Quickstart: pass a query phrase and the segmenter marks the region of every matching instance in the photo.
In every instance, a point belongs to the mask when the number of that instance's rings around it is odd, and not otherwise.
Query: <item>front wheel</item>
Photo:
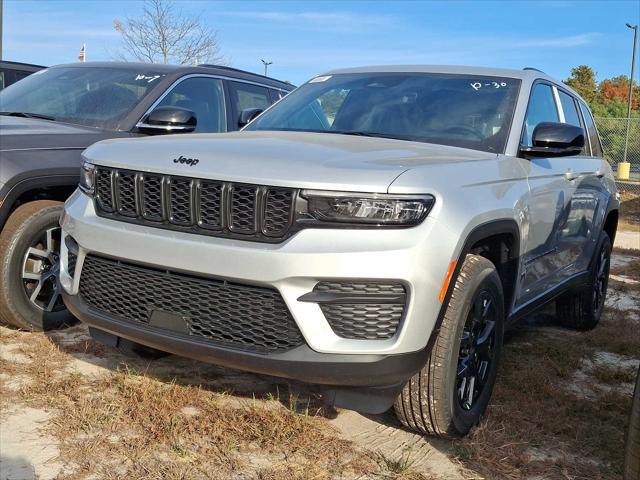
[[[496,378],[499,359],[502,347],[504,324],[504,299],[501,281],[492,262],[478,255],[467,255],[457,279],[435,342],[425,366],[408,381],[395,403],[395,411],[400,421],[407,427],[422,433],[439,436],[457,436],[466,434],[477,423],[487,407]]]
[[[31,330],[48,330],[60,327],[73,321],[73,317],[64,306],[61,295],[61,287],[59,279],[59,263],[61,232],[58,222],[62,209],[62,202],[40,200],[24,204],[17,208],[9,218],[0,235],[0,320],[16,327]]]

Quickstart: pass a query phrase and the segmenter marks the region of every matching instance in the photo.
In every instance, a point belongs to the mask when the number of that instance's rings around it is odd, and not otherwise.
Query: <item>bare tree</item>
[[[200,18],[186,15],[176,9],[174,3],[170,0],[145,0],[142,16],[135,18],[128,17],[123,21],[114,19],[114,28],[122,35],[123,51],[119,56],[124,60],[132,58],[141,61],[153,63],[178,63],[183,64],[206,63],[225,64],[227,60],[222,56],[217,37],[217,32],[204,24]]]

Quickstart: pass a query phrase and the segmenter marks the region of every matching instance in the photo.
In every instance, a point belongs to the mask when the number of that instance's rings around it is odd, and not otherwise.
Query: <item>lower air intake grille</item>
[[[327,304],[321,305],[321,309],[334,332],[340,337],[352,339],[362,339],[375,340],[391,338],[396,332],[404,311],[404,305],[382,304],[375,304]]]
[[[67,262],[67,267],[69,275],[73,277],[74,276],[77,260],[77,255],[71,251],[68,251]]]
[[[396,333],[403,319],[406,303],[406,294],[405,287],[400,283],[382,283],[374,281],[359,281],[355,282],[335,281],[322,281],[315,286],[314,292],[330,296],[318,302],[327,321],[337,336],[350,339],[379,340],[392,338]]]
[[[124,263],[118,261],[90,255],[85,258],[80,279],[80,296],[90,307],[127,321],[153,325],[152,317],[157,314],[170,316],[178,320],[184,330],[179,333],[202,338],[215,343],[243,349],[264,352],[277,352],[291,349],[304,343],[303,337],[278,291],[272,289],[231,283],[219,280],[191,276]]]

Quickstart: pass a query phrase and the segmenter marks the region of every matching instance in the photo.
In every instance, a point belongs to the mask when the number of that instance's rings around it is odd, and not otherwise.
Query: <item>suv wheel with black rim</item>
[[[582,330],[588,330],[593,328],[598,324],[604,308],[608,283],[612,247],[609,235],[602,231],[590,267],[590,274],[588,284],[559,298],[557,302],[557,316],[560,323],[567,327]]]
[[[467,255],[458,276],[440,329],[425,366],[409,380],[395,404],[395,410],[398,417],[405,426],[430,435],[445,436],[464,435],[477,423],[487,407],[495,381],[502,346],[504,323],[504,301],[502,285],[494,265],[488,260],[476,255]]]
[[[58,328],[73,321],[73,317],[66,309],[62,301],[59,277],[59,263],[61,232],[58,223],[62,208],[62,202],[41,200],[28,203],[17,208],[10,217],[0,235],[0,251],[3,255],[0,259],[0,320],[6,323],[20,328],[36,330],[46,330]]]

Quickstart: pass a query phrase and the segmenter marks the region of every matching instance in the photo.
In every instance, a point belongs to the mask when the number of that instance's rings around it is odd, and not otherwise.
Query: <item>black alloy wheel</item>
[[[498,314],[496,308],[497,300],[491,291],[484,289],[477,292],[465,323],[462,335],[458,360],[456,390],[456,395],[460,408],[466,411],[471,410],[482,393],[484,387],[491,371],[495,366],[495,350],[496,326]]]

